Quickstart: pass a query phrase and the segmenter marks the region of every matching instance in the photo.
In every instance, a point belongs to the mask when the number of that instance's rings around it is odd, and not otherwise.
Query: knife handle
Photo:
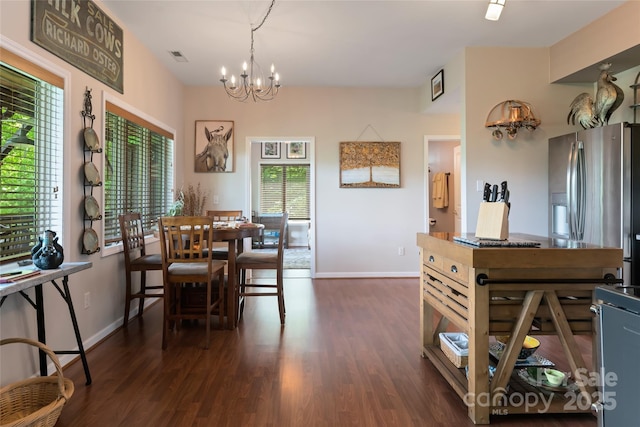
[[[490,201],[492,202],[496,202],[498,193],[498,185],[496,184],[494,184],[491,189],[491,196]]]
[[[483,201],[488,202],[489,202],[491,193],[491,184],[487,183],[485,183],[484,186],[483,197]]]
[[[508,188],[502,196],[502,202],[506,203],[510,202],[509,201],[510,192],[509,191]]]
[[[507,189],[507,181],[502,181],[500,185],[500,195],[498,199],[498,200],[502,202],[506,202],[507,201],[506,199],[508,190]]]

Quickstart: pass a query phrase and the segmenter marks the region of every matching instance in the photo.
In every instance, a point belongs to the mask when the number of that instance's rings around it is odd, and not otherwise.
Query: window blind
[[[310,220],[310,164],[261,164],[260,189],[260,213],[274,213],[289,212],[289,219],[300,220]]]
[[[121,242],[118,218],[120,214],[130,212],[140,212],[145,232],[150,234],[159,217],[165,215],[173,201],[172,191],[173,179],[173,137],[169,132],[163,131],[144,120],[108,102],[105,123],[106,128],[104,185],[105,203],[104,221],[105,245]]]
[[[51,79],[51,74],[32,64],[25,68],[56,83],[52,84],[2,61],[0,65],[0,105],[2,112],[0,144],[0,263],[9,262],[30,257],[31,248],[38,242],[38,237],[46,230],[52,230],[62,237],[62,190],[63,118],[63,88],[58,86],[60,79]],[[17,65],[28,65],[22,59]],[[3,60],[16,56],[3,55]]]

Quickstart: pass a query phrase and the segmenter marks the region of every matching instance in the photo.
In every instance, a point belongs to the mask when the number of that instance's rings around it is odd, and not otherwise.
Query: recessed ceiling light
[[[497,21],[500,17],[502,10],[504,7],[506,0],[490,0],[488,6],[485,17],[488,20]]]

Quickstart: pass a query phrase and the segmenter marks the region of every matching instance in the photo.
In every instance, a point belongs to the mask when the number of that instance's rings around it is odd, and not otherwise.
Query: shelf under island
[[[622,265],[622,250],[521,234],[510,234],[510,239],[536,242],[536,246],[518,247],[476,247],[454,241],[454,233],[417,233],[417,243],[420,249],[421,273],[420,325],[422,354],[430,360],[468,407],[468,415],[475,424],[489,424],[491,415],[581,412],[590,412],[591,403],[598,400],[598,390],[585,376],[595,372],[594,367],[587,367],[575,341],[575,335],[593,336],[595,331],[594,318],[591,309],[594,288],[599,285],[620,283],[617,274]],[[520,349],[526,335],[557,335],[573,377],[577,379],[572,388],[557,392],[544,391],[524,381],[514,368]],[[439,334],[450,328],[468,334],[468,365],[466,369],[456,367],[440,348]],[[505,345],[499,361],[490,358],[490,336],[511,335],[509,343]]]

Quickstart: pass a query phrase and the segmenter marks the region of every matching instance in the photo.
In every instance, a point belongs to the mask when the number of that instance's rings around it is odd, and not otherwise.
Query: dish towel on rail
[[[448,207],[449,199],[448,182],[448,178],[446,173],[442,172],[435,173],[433,180],[432,194],[433,206],[435,208],[443,208]]]

